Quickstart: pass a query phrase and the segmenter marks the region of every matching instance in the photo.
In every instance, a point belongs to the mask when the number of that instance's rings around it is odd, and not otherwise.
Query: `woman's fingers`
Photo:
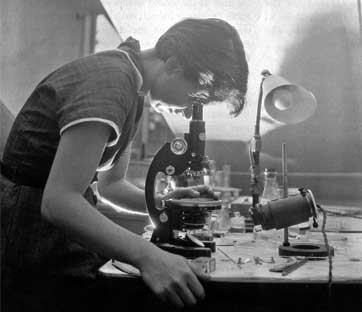
[[[213,199],[218,200],[219,198],[218,194],[212,190],[212,188],[206,185],[200,185],[196,186],[188,187],[183,187],[177,188],[173,191],[163,197],[164,201],[171,198],[175,199],[188,198],[196,198],[202,196],[206,196]]]
[[[181,187],[176,189],[170,193],[164,196],[164,200],[172,198],[175,199],[188,198],[192,198],[199,197],[200,195],[200,193],[192,188],[185,188]]]
[[[198,301],[203,299],[205,297],[205,293],[203,288],[200,282],[191,269],[187,274],[172,278],[170,284],[166,284],[158,290],[154,289],[155,294],[160,298],[163,302],[171,304],[179,308],[183,308],[185,306],[192,306],[196,305]]]
[[[198,300],[197,301],[198,296],[195,294],[193,292],[191,288],[188,284],[186,280],[183,282],[177,283],[175,286],[177,293],[179,297],[182,301],[184,305],[189,306],[191,306],[196,305]]]
[[[178,290],[178,294],[183,301],[185,305],[191,306],[194,305],[205,297],[205,292],[203,287],[199,279],[200,278],[205,280],[209,279],[208,275],[202,272],[201,268],[194,264],[187,261],[187,264],[191,270],[178,281],[175,285]]]
[[[201,194],[210,194],[208,193],[212,192],[211,187],[210,187],[206,185],[200,185],[191,187],[193,190],[197,191]]]
[[[215,193],[211,187],[206,185],[199,185],[191,188],[194,189],[192,190],[199,192],[199,194],[204,195],[206,195],[211,198],[215,199],[219,199],[219,197],[217,193]]]
[[[203,300],[205,297],[205,292],[203,287],[198,279],[195,275],[191,276],[190,277],[190,281],[189,279],[188,285],[190,288],[190,290],[197,299],[199,302],[199,300]]]
[[[185,305],[185,302],[182,297],[180,298],[179,294],[174,290],[172,290],[168,289],[167,291],[166,298],[167,296],[167,301],[178,308],[182,309]]]
[[[205,281],[209,281],[211,280],[211,276],[207,273],[204,272],[201,266],[196,263],[190,262],[189,264],[193,272],[200,280]]]
[[[192,306],[196,305],[198,301],[204,298],[205,294],[204,290],[196,274],[203,276],[203,274],[193,266],[190,265],[188,260],[180,256],[173,255],[166,252],[162,252],[159,254],[155,254],[154,258],[149,256],[148,260],[141,264],[141,271],[143,279],[145,282],[162,301],[170,303],[179,308],[186,306]]]

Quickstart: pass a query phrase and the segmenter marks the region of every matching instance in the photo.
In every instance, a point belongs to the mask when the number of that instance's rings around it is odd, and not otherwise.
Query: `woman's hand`
[[[179,308],[186,306],[192,306],[204,298],[205,294],[203,287],[199,280],[209,280],[210,276],[202,271],[200,267],[190,262],[186,258],[172,254],[158,248],[142,258],[141,263],[138,264],[143,279],[146,284],[163,302],[171,303]],[[160,200],[188,198],[195,198],[203,196],[214,199],[219,199],[209,186],[203,185],[189,187],[181,187],[177,188],[166,195],[158,198]]]
[[[139,266],[143,279],[146,284],[163,302],[172,304],[179,308],[186,306],[192,306],[205,297],[204,289],[199,280],[209,280],[210,276],[203,272],[201,268],[190,262],[186,259],[180,256],[172,254],[157,248],[152,254],[145,258]]]
[[[195,198],[203,196],[213,199],[219,199],[218,195],[217,194],[213,192],[212,188],[206,185],[200,185],[196,186],[186,187],[181,187],[177,188],[161,198],[164,200],[171,199],[191,198]]]

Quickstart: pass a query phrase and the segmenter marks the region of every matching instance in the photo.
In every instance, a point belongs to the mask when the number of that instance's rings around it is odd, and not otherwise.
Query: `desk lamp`
[[[308,221],[310,217],[314,217],[314,226],[318,226],[315,221],[316,217],[316,203],[313,194],[310,190],[300,189],[297,195],[288,197],[286,150],[285,144],[283,144],[282,154],[283,164],[282,168],[283,174],[283,183],[284,195],[282,199],[273,200],[266,204],[259,204],[259,195],[261,191],[261,186],[259,181],[260,169],[259,165],[261,146],[260,123],[261,109],[263,105],[267,113],[274,119],[285,124],[297,124],[309,118],[314,114],[317,104],[316,100],[313,94],[302,87],[291,83],[282,77],[276,75],[272,75],[267,69],[261,73],[262,77],[260,85],[255,128],[254,136],[251,141],[249,147],[250,160],[251,164],[250,169],[251,174],[250,187],[252,198],[252,206],[250,210],[255,225],[261,224],[263,229],[284,228],[284,242],[279,248],[279,254],[283,256],[299,255],[313,257],[328,256],[328,250],[326,246],[318,244],[290,244],[288,240],[288,227],[299,223]],[[333,253],[333,248],[329,248]]]

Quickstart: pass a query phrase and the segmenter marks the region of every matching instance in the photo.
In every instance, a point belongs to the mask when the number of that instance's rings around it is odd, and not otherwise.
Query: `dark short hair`
[[[200,87],[200,91],[190,97],[195,98],[203,99],[204,102],[223,101],[229,102],[233,106],[231,113],[237,116],[242,110],[245,104],[245,96],[247,89],[248,72],[248,67],[242,42],[235,28],[226,22],[222,20],[214,18],[206,19],[186,19],[179,22],[174,25],[161,36],[155,46],[157,56],[164,61],[171,57],[176,57],[180,63],[184,70],[186,78],[199,83]]]

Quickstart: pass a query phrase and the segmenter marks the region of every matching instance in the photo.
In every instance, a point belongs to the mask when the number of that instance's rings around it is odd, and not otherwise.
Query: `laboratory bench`
[[[268,271],[272,266],[287,260],[278,255],[278,246],[282,243],[284,234],[283,230],[264,231],[257,233],[240,233],[236,234],[228,233],[224,236],[216,239],[217,246],[216,251],[212,256],[216,261],[216,270],[210,274],[211,280],[203,283],[206,291],[206,297],[193,311],[284,311],[288,310],[299,311],[329,311],[338,310],[345,311],[349,309],[358,310],[362,307],[362,220],[361,211],[352,216],[331,215],[327,217],[327,222],[326,226],[329,243],[334,249],[334,255],[332,259],[332,285],[328,283],[329,263],[327,259],[309,260],[302,266],[284,277],[279,273]],[[110,293],[122,293],[118,297],[110,296],[115,299],[114,303],[135,311],[151,310],[170,311],[172,308],[162,305],[150,292],[136,272],[126,270],[122,271],[113,265],[111,260],[99,269],[98,279]],[[291,227],[289,239],[291,243],[295,242],[324,243],[321,231],[308,231],[304,234],[299,234],[297,227]]]

